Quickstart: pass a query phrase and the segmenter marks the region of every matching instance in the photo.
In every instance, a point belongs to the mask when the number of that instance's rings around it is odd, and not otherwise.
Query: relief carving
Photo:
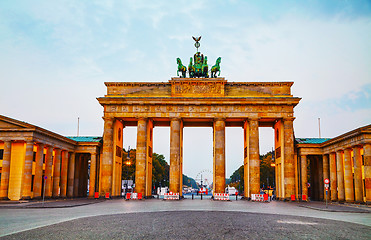
[[[184,82],[180,83],[174,83],[174,93],[179,95],[180,94],[214,94],[212,95],[219,94],[223,94],[222,88],[223,84],[224,83],[218,82],[206,82],[208,83],[202,82]]]

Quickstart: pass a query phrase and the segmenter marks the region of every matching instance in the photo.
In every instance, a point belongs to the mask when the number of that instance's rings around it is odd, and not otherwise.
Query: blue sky
[[[300,137],[318,137],[318,120],[320,116],[322,137],[333,137],[371,122],[371,1],[167,1],[53,1],[18,1],[2,0],[0,4],[0,71],[1,81],[0,114],[29,122],[64,135],[75,135],[78,115],[80,119],[80,135],[102,135],[103,127],[102,115],[104,111],[95,98],[105,94],[104,81],[124,81],[165,82],[176,75],[176,58],[180,57],[185,62],[195,51],[191,36],[202,36],[200,51],[208,56],[209,64],[214,64],[216,58],[222,56],[221,75],[229,81],[295,81],[291,94],[303,98],[295,110],[295,136]],[[194,177],[203,169],[212,169],[212,142],[211,129],[185,129],[184,173]],[[227,132],[227,177],[242,163],[242,130],[229,128]],[[156,128],[155,133],[154,151],[169,156],[168,142],[169,128]],[[261,132],[260,150],[263,154],[272,148],[272,130],[263,128]],[[135,128],[129,128],[124,131],[126,135],[124,147],[135,146]],[[197,162],[198,168],[191,167]]]

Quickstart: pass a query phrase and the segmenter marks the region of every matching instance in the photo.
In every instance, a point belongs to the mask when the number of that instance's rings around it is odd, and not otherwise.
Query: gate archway
[[[222,78],[173,78],[167,82],[148,83],[140,82],[106,82],[107,94],[97,99],[104,108],[104,124],[103,149],[99,187],[101,197],[108,193],[114,196],[121,192],[117,189],[121,179],[116,175],[120,172],[115,166],[122,161],[120,154],[122,150],[122,136],[117,136],[125,126],[137,126],[137,148],[136,191],[147,196],[151,195],[153,132],[153,128],[157,126],[170,126],[170,191],[182,194],[183,128],[189,126],[208,126],[213,127],[213,145],[214,193],[224,192],[225,186],[225,127],[242,127],[244,131],[244,163],[245,173],[244,177],[245,185],[245,197],[258,193],[260,188],[259,153],[259,126],[268,126],[274,128],[275,136],[275,148],[277,196],[281,199],[288,199],[297,193],[297,184],[295,180],[296,162],[294,158],[293,109],[299,103],[300,99],[291,95],[291,87],[294,82],[229,82]]]

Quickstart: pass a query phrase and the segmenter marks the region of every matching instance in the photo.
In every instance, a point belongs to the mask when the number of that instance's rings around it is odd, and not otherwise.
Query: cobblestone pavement
[[[315,218],[269,214],[230,212],[182,211],[177,211],[173,212],[163,212],[135,213],[108,215],[84,218],[73,220],[50,226],[43,227],[10,235],[4,237],[4,239],[108,239],[369,239],[371,235],[371,228],[363,225],[331,220],[327,220]]]
[[[342,221],[337,223],[344,227],[348,226],[352,229],[356,226],[364,232],[364,228],[370,229],[371,225],[371,219],[370,208],[366,206],[358,207],[350,205],[340,204],[333,204],[333,208],[338,211],[332,211],[324,210],[326,204],[322,203],[308,203],[306,207],[301,203],[280,202],[276,201],[269,203],[264,203],[244,201],[231,201],[223,202],[208,200],[192,199],[186,199],[178,201],[166,201],[153,199],[138,201],[118,199],[102,201],[98,200],[80,199],[76,200],[60,201],[57,203],[50,202],[50,206],[54,204],[59,206],[55,208],[18,208],[20,209],[8,208],[0,207],[0,237],[11,234],[55,224],[53,228],[57,226],[68,227],[70,222],[73,226],[77,223],[69,220],[81,219],[81,223],[88,229],[91,223],[101,218],[94,217],[97,216],[109,215],[108,218],[116,219],[118,222],[128,220],[128,213],[133,213],[142,215],[136,221],[140,224],[146,224],[145,222],[140,223],[142,216],[146,216],[150,213],[158,213],[149,218],[159,218],[159,223],[161,226],[161,216],[166,212],[170,214],[173,212],[178,212],[173,218],[184,220],[184,224],[188,224],[184,217],[180,214],[192,211],[199,211],[216,214],[221,216],[225,213],[232,212],[237,216],[241,213],[253,213],[255,214],[245,215],[252,219],[253,216],[257,216],[262,223],[270,219],[283,218],[290,222],[290,217],[299,217],[298,221],[306,222],[308,218],[316,218],[320,223],[315,226],[321,225],[328,220],[333,220]],[[71,202],[87,201],[94,204],[83,205],[71,207]],[[192,220],[183,231],[193,233]],[[217,225],[217,222],[210,222],[210,226]],[[65,207],[62,209],[61,202],[65,203]],[[28,203],[20,203],[19,207]],[[92,220],[84,217],[93,217]],[[288,225],[300,225],[301,223]],[[68,225],[59,224],[64,222]],[[104,227],[104,216],[102,222]],[[280,223],[276,228],[280,228]],[[48,228],[44,228],[46,233]]]

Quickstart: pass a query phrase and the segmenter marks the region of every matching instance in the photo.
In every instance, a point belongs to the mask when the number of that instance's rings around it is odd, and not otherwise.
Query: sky
[[[103,136],[103,109],[96,99],[106,94],[105,82],[113,81],[138,82],[166,82],[176,75],[176,58],[180,57],[184,62],[195,53],[193,36],[202,36],[200,51],[208,56],[209,64],[213,64],[218,56],[222,57],[221,76],[232,82],[293,81],[292,94],[303,99],[295,108],[294,132],[296,137],[319,137],[318,118],[321,122],[321,137],[335,137],[346,132],[371,123],[371,1],[320,0],[302,1],[154,1],[41,1],[1,0],[0,8],[0,114],[36,125],[66,136],[77,135],[77,118],[80,117],[80,135]],[[200,172],[212,171],[212,128],[184,128],[184,174],[195,178]],[[243,143],[242,128],[226,128],[226,178],[243,163]],[[154,152],[163,154],[169,162],[169,128],[155,127],[154,132]],[[260,154],[265,153],[273,148],[273,129],[260,127]],[[136,127],[124,128],[124,149],[136,147]]]

